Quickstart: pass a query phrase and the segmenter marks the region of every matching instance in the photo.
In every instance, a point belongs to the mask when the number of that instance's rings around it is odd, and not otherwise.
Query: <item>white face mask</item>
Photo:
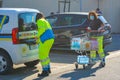
[[[94,16],[90,16],[90,20],[94,20]]]

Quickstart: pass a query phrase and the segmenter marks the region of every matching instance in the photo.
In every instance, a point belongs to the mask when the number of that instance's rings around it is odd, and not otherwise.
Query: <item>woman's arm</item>
[[[102,32],[106,31],[104,29],[104,25],[102,21],[99,19],[99,23],[100,27],[99,26],[98,31]]]

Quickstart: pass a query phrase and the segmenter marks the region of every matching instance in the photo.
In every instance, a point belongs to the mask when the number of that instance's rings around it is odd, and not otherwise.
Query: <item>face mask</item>
[[[90,20],[94,20],[94,16],[90,16]]]

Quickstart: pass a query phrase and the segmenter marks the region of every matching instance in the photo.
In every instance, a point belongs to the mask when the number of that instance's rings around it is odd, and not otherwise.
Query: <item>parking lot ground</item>
[[[38,72],[41,72],[42,68],[41,70],[41,64],[38,64],[36,67],[32,68],[28,68],[23,64],[19,65],[14,65],[14,70],[12,71],[13,72],[7,75],[0,75],[0,80],[32,80],[38,77],[37,76]],[[75,60],[76,55],[75,55],[71,53],[62,53],[64,52],[57,53],[53,53],[53,51],[50,55],[51,61],[51,66],[52,74],[51,75],[57,74],[58,73],[62,71],[64,71],[65,68],[65,71],[67,67],[73,65],[73,64]]]
[[[54,53],[56,52],[50,54],[51,60],[51,67],[52,73],[50,74],[51,75],[45,78],[41,78],[37,77],[37,74],[42,70],[40,65],[39,63],[36,67],[32,68],[28,68],[23,65],[24,64],[18,65],[14,65],[14,69],[12,73],[7,75],[0,75],[0,80],[73,80],[75,79],[70,79],[70,77],[75,78],[73,77],[75,76],[79,78],[83,78],[83,79],[83,80],[87,77],[84,77],[85,75],[90,78],[92,79],[92,77],[87,75],[90,74],[91,74],[95,72],[96,72],[98,67],[96,66],[99,66],[99,63],[97,64],[89,70],[90,69],[84,70],[88,72],[83,72],[82,67],[83,66],[79,65],[80,72],[75,71],[74,61],[75,63],[76,59],[76,56],[78,55],[71,53]],[[113,52],[109,52],[110,55],[107,56],[107,67],[103,68],[104,70],[106,69],[112,72],[113,72],[115,71],[107,68],[110,68],[115,67],[115,64],[117,63],[113,62],[114,58],[119,57],[120,57],[120,51],[115,51]],[[97,75],[99,73],[99,75],[101,75],[104,71],[102,69],[99,69],[103,71],[101,71],[97,73],[94,73]],[[78,73],[82,73],[85,74],[80,76],[82,77],[78,77],[78,75],[77,75]],[[119,70],[115,72],[118,74],[119,74],[118,71],[120,71],[120,68]],[[72,75],[70,74],[71,72],[75,74]],[[97,78],[95,79],[99,80],[100,80],[100,79],[98,79],[96,79],[100,77],[97,76]],[[90,73],[89,71],[94,71]],[[85,79],[86,80],[91,80],[89,79]],[[77,80],[76,77],[75,80]],[[101,79],[101,80],[103,80],[105,79]],[[119,59],[120,59],[120,58],[116,58]],[[112,62],[112,64],[110,63],[111,62]],[[118,77],[119,78],[120,80],[120,77]],[[113,60],[113,61],[112,61],[110,60]],[[67,77],[68,75],[69,77]],[[95,80],[94,78],[93,80]],[[116,80],[118,80],[117,78]],[[117,64],[118,66],[118,63]],[[120,64],[119,65],[120,67]]]
[[[74,63],[76,60],[77,54],[74,54],[74,52],[68,51],[52,51],[50,55],[51,61],[51,68],[52,72],[49,76],[45,78],[41,78],[37,77],[37,74],[42,71],[41,66],[39,63],[36,67],[32,68],[28,68],[24,65],[23,64],[19,65],[14,65],[14,69],[13,72],[7,75],[0,75],[0,80],[120,80],[120,67],[119,69],[120,63],[120,44],[119,42],[120,38],[120,34],[113,34],[113,40],[112,44],[106,47],[106,51],[110,53],[109,54],[107,57],[106,64],[105,68],[99,68],[99,62],[90,69],[83,70],[81,65],[79,65],[79,67],[80,69],[76,71],[75,68]]]

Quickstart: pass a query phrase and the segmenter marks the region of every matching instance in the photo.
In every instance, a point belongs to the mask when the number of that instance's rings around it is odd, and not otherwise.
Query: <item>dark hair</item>
[[[51,12],[50,15],[54,15],[54,12]]]
[[[36,21],[39,19],[44,18],[44,17],[43,13],[37,13],[36,17]]]
[[[96,11],[99,11],[101,9],[97,8]]]

